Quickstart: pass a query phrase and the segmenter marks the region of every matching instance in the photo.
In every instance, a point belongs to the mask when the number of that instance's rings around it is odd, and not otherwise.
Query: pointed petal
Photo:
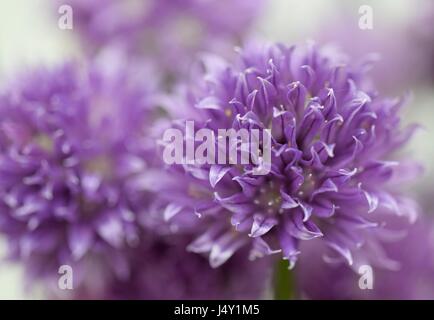
[[[261,214],[255,214],[253,220],[251,231],[249,235],[250,237],[255,238],[263,235],[269,232],[278,222],[277,218],[271,217],[267,217]]]
[[[217,184],[231,169],[231,167],[226,167],[218,165],[212,165],[210,169],[209,178],[210,183],[213,188],[217,185]]]
[[[184,207],[180,205],[174,204],[170,203],[172,204],[167,205],[164,211],[163,215],[164,219],[166,222],[170,220],[176,215],[181,212],[181,211]]]
[[[82,225],[74,224],[69,228],[68,237],[68,243],[74,259],[77,260],[81,259],[88,251],[91,247],[94,239],[94,235],[91,229],[86,226]]]
[[[243,236],[239,234],[236,234],[231,231],[219,237],[212,247],[209,258],[210,264],[212,268],[216,268],[220,266],[226,262],[233,254],[247,242],[247,239]]]

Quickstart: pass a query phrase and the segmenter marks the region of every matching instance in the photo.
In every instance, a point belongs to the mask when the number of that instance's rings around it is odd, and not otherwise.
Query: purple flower
[[[327,249],[320,243],[314,241],[305,243],[299,262],[295,270],[297,277],[297,283],[301,298],[320,299],[434,299],[434,286],[432,282],[434,274],[434,231],[432,219],[428,217],[423,217],[413,225],[409,225],[406,220],[387,217],[388,228],[392,230],[384,234],[380,233],[375,237],[380,237],[382,244],[382,250],[376,250],[377,260],[386,259],[388,268],[384,268],[385,263],[373,264],[361,255],[357,264],[351,268],[344,264],[324,263],[327,258]],[[371,265],[373,278],[372,289],[360,289],[359,284],[360,277],[359,268],[364,265]],[[367,249],[363,247],[359,250],[363,252]]]
[[[72,291],[60,292],[52,283],[54,288],[51,292],[61,298],[88,299],[205,299],[257,299],[264,298],[265,287],[270,277],[270,261],[264,260],[252,263],[248,260],[246,251],[238,253],[223,268],[213,269],[209,266],[207,259],[198,255],[186,252],[185,247],[192,238],[186,237],[156,237],[148,234],[148,236],[143,235],[140,247],[129,249],[126,253],[131,270],[129,276],[123,279],[110,276],[103,277],[104,272],[107,268],[103,262],[94,267],[95,272],[88,275],[84,286]]]
[[[115,273],[121,277],[127,274],[122,250],[138,244],[140,228],[138,218],[149,206],[150,196],[139,186],[147,169],[152,166],[154,149],[149,126],[155,119],[153,108],[154,91],[147,66],[132,62],[128,64],[122,62],[123,56],[113,52],[104,54],[94,62],[86,66],[72,63],[51,70],[41,69],[31,71],[16,79],[0,97],[0,231],[9,242],[10,257],[24,263],[30,277],[56,277],[59,266],[65,264],[78,264],[89,256],[107,257]]]
[[[126,1],[108,0],[99,0],[90,2],[85,0],[73,0],[69,2],[74,11],[74,27],[78,30],[83,43],[83,47],[89,52],[94,52],[108,44],[119,43],[125,46],[129,52],[143,54],[158,61],[159,66],[167,71],[171,77],[178,72],[187,72],[193,56],[200,51],[205,50],[228,54],[247,31],[255,18],[261,11],[264,0],[240,0],[236,1],[226,0],[130,0]]]
[[[184,109],[179,99],[175,99],[173,115],[183,117],[176,111],[189,112],[183,119],[194,119],[196,127],[212,129],[218,136],[217,129],[271,129],[271,162],[267,163],[265,157],[259,157],[259,163],[272,165],[268,175],[254,175],[253,164],[219,165],[214,164],[178,166],[173,168],[174,175],[179,174],[183,182],[182,187],[174,186],[165,194],[177,211],[165,217],[187,216],[208,227],[188,247],[190,251],[209,255],[211,265],[216,267],[222,264],[238,249],[249,246],[252,258],[279,252],[293,267],[300,253],[299,242],[319,238],[349,263],[353,262],[353,252],[365,242],[368,230],[378,228],[378,222],[371,219],[381,212],[389,212],[414,218],[416,209],[414,202],[400,194],[398,179],[411,172],[412,166],[399,162],[394,154],[410,137],[415,127],[400,129],[399,111],[405,100],[381,98],[376,93],[362,90],[358,83],[365,81],[365,74],[347,63],[344,56],[310,44],[304,46],[271,45],[262,47],[252,46],[242,51],[239,63],[230,65],[218,59],[209,57],[204,61],[205,75],[197,75],[196,82],[188,87]],[[243,150],[243,144],[238,144],[238,151]],[[175,125],[183,124],[182,120]]]

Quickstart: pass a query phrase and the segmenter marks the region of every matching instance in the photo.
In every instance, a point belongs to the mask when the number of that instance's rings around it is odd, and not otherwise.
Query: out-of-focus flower
[[[425,70],[425,54],[415,42],[415,36],[412,26],[416,19],[410,11],[402,21],[384,20],[377,19],[378,8],[374,7],[374,22],[373,29],[360,29],[358,22],[360,18],[357,2],[349,7],[345,6],[340,10],[333,12],[336,16],[331,23],[329,18],[319,27],[315,38],[322,43],[332,43],[347,53],[353,60],[362,63],[366,61],[374,62],[371,75],[376,84],[376,89],[385,92],[394,94],[415,88]]]
[[[284,45],[252,46],[241,52],[241,58],[238,64],[229,65],[217,58],[210,58],[205,60],[206,75],[197,77],[197,82],[189,87],[184,111],[190,108],[190,114],[176,124],[183,124],[185,119],[194,119],[196,129],[209,128],[218,136],[218,129],[257,129],[264,133],[264,129],[271,129],[271,164],[262,155],[257,159],[261,166],[271,165],[271,172],[265,175],[254,175],[254,165],[189,164],[181,167],[184,173],[182,189],[175,187],[165,195],[177,210],[166,210],[168,220],[181,214],[200,221],[209,227],[187,248],[196,253],[209,253],[211,266],[218,267],[239,249],[249,245],[252,258],[280,252],[293,266],[300,252],[299,241],[320,238],[349,263],[353,262],[352,252],[364,244],[368,231],[378,227],[378,222],[370,219],[380,212],[389,212],[414,218],[416,207],[413,201],[400,194],[397,181],[412,171],[412,166],[402,165],[393,154],[410,138],[415,127],[400,128],[399,111],[405,101],[397,99],[386,99],[362,90],[358,84],[365,79],[362,73],[348,65],[342,55],[309,45],[289,47]],[[246,150],[241,142],[237,147],[239,151]],[[176,98],[175,111],[182,104]],[[179,173],[179,167],[174,167],[174,172]]]
[[[407,221],[400,219],[392,219],[388,217],[389,227],[394,232],[381,236],[383,252],[378,252],[379,256],[387,255],[389,269],[379,265],[373,265],[361,257],[358,265],[351,268],[346,265],[341,264],[325,263],[324,259],[327,255],[327,250],[322,244],[315,241],[304,243],[299,263],[296,268],[297,282],[301,298],[320,299],[434,299],[434,285],[432,280],[434,276],[434,226],[430,217],[423,217],[413,225],[409,225]],[[362,289],[358,286],[361,275],[358,268],[364,265],[368,265],[372,268],[373,284],[372,289]]]
[[[78,0],[68,1],[74,11],[74,26],[79,31],[79,35],[83,42],[84,49],[90,52],[94,52],[108,44],[116,43],[124,45],[130,53],[140,53],[152,58],[159,62],[159,68],[167,71],[169,76],[173,76],[178,72],[186,72],[194,55],[200,51],[213,51],[223,53],[233,52],[233,46],[238,44],[253,22],[255,17],[259,15],[262,10],[264,0],[144,0],[98,0],[94,1]]]
[[[29,277],[48,278],[56,277],[59,266],[64,264],[75,265],[91,256],[107,258],[115,273],[120,277],[127,276],[128,266],[121,251],[138,244],[139,225],[137,217],[147,209],[150,198],[137,185],[155,157],[149,128],[153,120],[153,85],[145,64],[127,63],[115,52],[103,54],[96,62],[85,66],[72,63],[51,70],[41,69],[28,72],[14,81],[0,96],[0,232],[8,239],[10,257],[24,263]]]
[[[236,255],[224,266],[218,269],[211,268],[206,258],[186,251],[185,247],[190,239],[186,237],[157,237],[148,235],[143,238],[139,247],[129,249],[127,253],[129,263],[132,269],[128,277],[124,279],[113,277],[106,277],[101,285],[95,285],[94,274],[89,274],[84,286],[69,292],[60,292],[62,298],[97,299],[258,299],[263,298],[266,287],[269,281],[271,268],[269,260],[250,262],[247,258],[247,252],[241,252]],[[101,263],[95,271],[96,277],[107,268]],[[59,290],[52,291],[59,294]]]

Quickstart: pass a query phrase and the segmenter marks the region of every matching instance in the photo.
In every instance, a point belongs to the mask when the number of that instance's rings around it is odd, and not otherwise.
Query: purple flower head
[[[69,2],[74,12],[74,22],[84,46],[87,51],[94,52],[108,44],[115,43],[121,43],[129,52],[143,54],[158,60],[161,69],[162,67],[172,75],[177,72],[186,72],[194,54],[202,50],[217,51],[221,54],[231,52],[234,45],[238,44],[251,25],[254,19],[261,11],[264,0],[240,0],[236,1],[226,0],[128,0],[121,1],[113,0],[98,0],[94,1],[78,0],[73,0]]]
[[[11,258],[21,261],[29,268],[30,277],[57,277],[57,269],[64,264],[75,265],[88,260],[88,255],[109,259],[110,265],[120,277],[126,274],[126,270],[121,251],[138,243],[139,226],[137,217],[147,209],[149,198],[139,187],[143,173],[152,163],[153,141],[150,137],[149,125],[153,120],[153,88],[147,67],[133,62],[126,64],[118,53],[105,53],[93,63],[86,66],[70,63],[51,70],[41,69],[31,71],[18,78],[0,97],[0,207],[0,231],[8,239]]]
[[[99,280],[91,279],[103,274],[106,268],[103,262],[98,267],[93,274],[86,279],[86,285],[79,289],[68,292],[60,292],[54,288],[53,292],[59,294],[61,298],[98,299],[258,299],[264,297],[265,287],[268,282],[271,270],[269,261],[265,260],[257,261],[252,264],[247,258],[247,252],[238,252],[224,267],[217,269],[211,268],[206,258],[186,251],[185,247],[191,239],[187,236],[157,237],[149,234],[147,236],[143,235],[141,245],[135,248],[130,248],[126,253],[131,270],[129,276],[123,279],[116,277],[107,277]]]
[[[415,204],[400,194],[396,181],[412,167],[399,162],[394,154],[411,136],[414,127],[400,129],[399,111],[405,100],[381,98],[376,93],[362,90],[359,84],[366,79],[362,71],[349,65],[343,55],[308,44],[290,47],[283,45],[251,46],[242,51],[238,63],[232,65],[211,56],[204,61],[205,74],[197,77],[197,82],[189,87],[184,109],[179,108],[180,100],[176,100],[174,111],[191,112],[186,118],[195,121],[196,128],[209,128],[218,135],[217,129],[269,129],[271,134],[271,157],[269,161],[259,153],[259,164],[271,166],[267,175],[254,175],[253,165],[192,164],[174,168],[174,174],[183,174],[182,190],[174,186],[167,196],[178,210],[170,212],[169,218],[184,214],[208,227],[188,248],[193,252],[210,254],[210,264],[215,267],[221,265],[237,250],[248,245],[252,258],[277,253],[294,265],[300,252],[299,242],[320,238],[340,256],[351,264],[353,260],[352,252],[365,242],[366,229],[378,228],[378,222],[371,219],[380,211],[415,217]],[[264,145],[262,140],[258,145],[263,151]],[[237,149],[244,148],[242,142]]]
[[[423,217],[413,225],[409,225],[406,220],[389,217],[386,219],[389,231],[377,233],[374,237],[378,238],[382,243],[381,249],[376,251],[377,259],[387,259],[388,268],[384,268],[384,263],[379,265],[366,260],[366,256],[360,255],[357,264],[350,268],[346,265],[335,263],[327,263],[327,248],[315,241],[305,243],[299,262],[295,270],[297,277],[297,285],[300,292],[301,298],[318,299],[434,299],[434,286],[432,281],[434,274],[434,229],[431,217]],[[371,267],[373,279],[371,288],[362,290],[359,285],[359,280],[365,266]],[[363,252],[372,248],[363,248],[359,251]]]

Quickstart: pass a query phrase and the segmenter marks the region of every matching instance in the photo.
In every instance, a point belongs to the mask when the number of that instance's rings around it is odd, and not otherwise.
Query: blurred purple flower
[[[333,13],[334,20],[325,19],[318,29],[315,36],[321,43],[333,44],[347,53],[353,61],[363,62],[368,61],[374,62],[371,76],[375,81],[377,90],[388,93],[396,94],[404,90],[414,89],[424,77],[431,64],[427,59],[427,48],[423,48],[427,42],[427,31],[431,29],[432,16],[426,15],[428,1],[422,1],[419,6],[414,6],[416,11],[424,12],[424,15],[409,11],[403,18],[385,20],[380,23],[374,18],[373,30],[361,29],[358,24],[360,14],[357,9],[359,5],[355,3],[349,6],[345,6]],[[374,6],[374,10],[380,10]],[[434,38],[431,33],[430,39]]]
[[[121,251],[138,243],[139,224],[136,218],[146,210],[150,198],[137,185],[153,160],[154,148],[149,127],[154,119],[153,102],[154,91],[147,67],[143,64],[133,63],[127,65],[117,53],[104,53],[96,62],[87,66],[71,63],[51,70],[41,69],[28,72],[14,81],[0,97],[0,232],[5,235],[9,243],[10,258],[26,263],[30,277],[57,276],[57,268],[63,264],[71,264],[82,260],[88,254],[108,256],[115,272],[122,276],[126,273]]]
[[[187,72],[190,63],[194,55],[202,50],[219,52],[220,54],[231,52],[247,31],[256,17],[261,13],[264,0],[144,0],[98,0],[94,1],[78,0],[68,1],[74,11],[74,25],[77,29],[83,42],[83,47],[89,52],[93,52],[108,44],[117,43],[126,47],[129,52],[143,54],[159,62],[159,69],[165,69],[170,77],[179,72]]]
[[[430,217],[423,217],[413,225],[402,219],[387,219],[389,231],[386,235],[379,233],[375,237],[381,238],[383,251],[377,251],[378,259],[388,257],[388,268],[384,268],[384,264],[378,265],[366,260],[363,256],[359,257],[358,263],[351,268],[343,264],[324,263],[327,256],[327,250],[322,244],[315,241],[304,244],[299,263],[295,269],[300,298],[319,299],[434,299],[434,286],[432,280],[434,276],[434,225]],[[359,280],[361,276],[358,271],[361,265],[371,265],[373,273],[373,290],[363,290],[359,288]],[[367,249],[362,247],[361,252]]]
[[[257,299],[264,298],[265,289],[269,281],[271,269],[270,261],[265,260],[252,263],[247,259],[247,252],[241,252],[233,257],[223,268],[213,269],[209,266],[207,259],[198,255],[186,252],[185,247],[189,241],[188,237],[163,237],[145,236],[138,248],[131,248],[126,253],[131,270],[129,276],[123,279],[115,277],[108,277],[97,279],[107,268],[104,263],[100,263],[93,274],[88,274],[84,286],[73,291],[67,292],[60,292],[54,288],[53,292],[59,294],[60,298],[89,299],[202,299]]]
[[[179,99],[175,99],[173,114],[182,117],[177,111],[190,112],[183,119],[193,119],[197,129],[204,127],[212,129],[217,134],[217,129],[271,129],[271,173],[261,176],[252,174],[253,165],[184,165],[181,172],[177,166],[173,168],[174,174],[180,174],[184,182],[182,186],[175,186],[165,195],[177,210],[168,210],[167,220],[184,215],[209,227],[188,247],[190,251],[209,254],[211,266],[217,267],[222,264],[237,250],[248,245],[253,258],[280,252],[293,266],[300,252],[299,245],[300,241],[320,238],[351,265],[353,258],[352,253],[364,243],[369,229],[377,229],[378,223],[371,220],[378,212],[392,212],[398,215],[406,215],[413,219],[416,213],[416,206],[413,201],[401,195],[398,186],[398,179],[412,174],[417,167],[398,162],[394,153],[410,138],[415,127],[400,128],[399,110],[406,101],[395,99],[386,99],[361,89],[358,83],[365,80],[363,73],[347,64],[344,56],[310,44],[304,46],[273,45],[260,47],[252,46],[241,52],[239,64],[229,65],[217,58],[208,57],[204,62],[206,72],[204,76],[198,75],[197,82],[188,88],[184,110]],[[183,124],[181,119],[175,125]]]

